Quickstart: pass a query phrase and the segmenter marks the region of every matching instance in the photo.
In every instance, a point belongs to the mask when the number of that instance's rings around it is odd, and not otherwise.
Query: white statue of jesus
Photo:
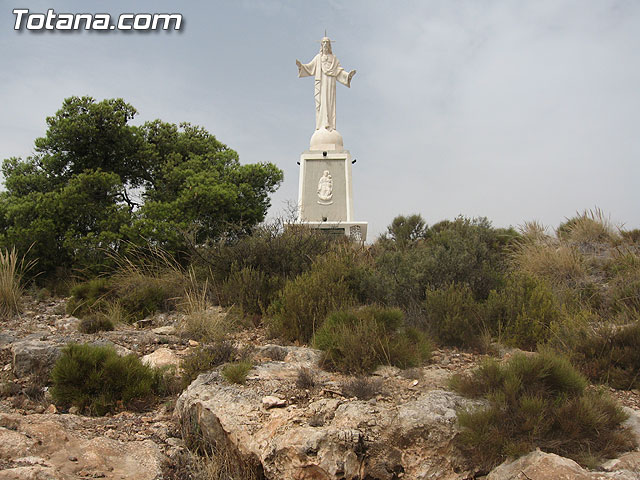
[[[325,36],[321,41],[321,46],[320,53],[315,56],[311,62],[307,64],[302,64],[298,59],[296,62],[299,72],[299,77],[315,76],[315,84],[316,130],[325,129],[330,132],[336,130],[336,80],[350,88],[351,78],[356,74],[355,69],[348,73],[341,67],[339,61],[332,53],[331,42],[329,38]]]

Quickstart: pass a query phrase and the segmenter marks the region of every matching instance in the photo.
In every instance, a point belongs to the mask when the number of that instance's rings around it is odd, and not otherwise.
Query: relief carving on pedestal
[[[323,174],[318,183],[318,188],[317,192],[319,199],[317,203],[321,205],[330,205],[334,202],[332,201],[333,185],[333,181],[331,176],[328,170],[324,170]]]

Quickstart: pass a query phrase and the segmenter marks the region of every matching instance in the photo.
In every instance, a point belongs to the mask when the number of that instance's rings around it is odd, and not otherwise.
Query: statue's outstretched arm
[[[351,70],[353,71],[347,73],[344,69],[340,68],[340,70],[337,75],[336,78],[339,82],[347,86],[348,87],[350,87],[351,80],[355,74],[357,70]]]
[[[296,60],[296,64],[298,68],[298,74],[300,78],[303,77],[315,75],[316,62],[314,61],[315,59],[310,62],[311,63],[306,64],[302,64],[299,60]]]

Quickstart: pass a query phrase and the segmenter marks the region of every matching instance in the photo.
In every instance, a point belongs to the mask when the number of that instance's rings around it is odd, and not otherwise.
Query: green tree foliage
[[[2,167],[6,190],[0,197],[0,243],[25,252],[34,244],[28,254],[39,259],[39,268],[50,274],[57,267],[88,267],[101,268],[106,260],[105,249],[119,249],[124,239],[138,244],[147,241],[163,247],[175,255],[184,250],[192,243],[199,244],[227,233],[232,225],[239,225],[240,233],[247,232],[263,219],[269,206],[269,198],[282,180],[282,172],[271,164],[241,165],[236,153],[203,129],[184,122],[178,126],[157,120],[138,127],[130,124],[137,111],[121,99],[97,101],[90,97],[71,97],[64,101],[61,109],[46,121],[48,128],[44,137],[36,139],[34,155],[25,159],[11,158],[5,160]]]
[[[389,228],[395,241],[385,238],[375,244],[372,253],[375,263],[375,271],[369,281],[366,289],[374,302],[400,307],[407,311],[422,311],[427,288],[445,288],[453,283],[466,283],[477,300],[486,299],[490,291],[500,286],[506,266],[505,249],[517,234],[511,229],[494,229],[486,218],[471,219],[459,217],[452,221],[444,221],[427,228],[419,227],[422,232],[419,237],[404,230],[405,225],[415,225],[408,230],[414,233],[420,221],[413,215],[411,221],[399,216]]]
[[[398,247],[402,248],[406,247],[420,239],[424,238],[427,231],[427,226],[421,215],[417,214],[413,214],[408,216],[401,215],[394,218],[391,224],[387,229],[387,238],[393,241]]]

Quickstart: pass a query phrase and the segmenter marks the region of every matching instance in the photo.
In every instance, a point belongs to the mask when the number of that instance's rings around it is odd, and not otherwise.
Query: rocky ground
[[[452,479],[477,478],[483,474],[453,451],[452,440],[456,433],[455,410],[472,403],[446,390],[450,374],[474,368],[484,356],[448,349],[436,350],[430,366],[404,371],[391,367],[380,368],[362,387],[345,376],[323,371],[318,366],[319,353],[308,348],[270,344],[262,329],[241,330],[233,338],[240,347],[252,346],[254,365],[245,385],[228,384],[217,370],[200,376],[180,397],[168,397],[140,411],[124,411],[105,417],[88,417],[74,410],[60,412],[51,402],[46,383],[49,368],[66,342],[109,343],[122,353],[135,353],[153,365],[176,364],[193,350],[195,343],[176,335],[180,314],[156,315],[135,326],[121,325],[114,331],[87,335],[77,332],[79,320],[65,314],[64,299],[29,300],[20,316],[4,321],[0,336],[0,479],[189,479],[180,463],[186,457],[182,433],[197,431],[204,440],[233,452],[237,460],[255,466],[255,471],[269,479]],[[569,460],[535,451],[521,460],[500,466],[489,474],[488,479],[597,478],[640,479],[640,452],[633,452],[606,464],[602,472],[588,472]],[[630,421],[640,435],[640,393],[611,391],[632,415]]]

